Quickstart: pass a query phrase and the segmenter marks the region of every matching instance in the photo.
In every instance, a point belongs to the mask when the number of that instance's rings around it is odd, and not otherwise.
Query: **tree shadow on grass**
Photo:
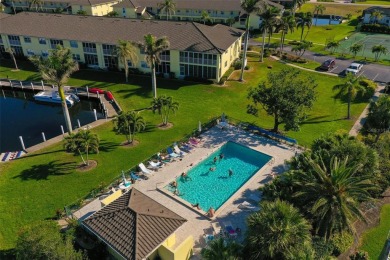
[[[64,151],[61,149],[58,150],[47,152],[40,153],[34,154],[29,155],[29,154],[26,155],[13,160],[19,160],[28,159],[33,157],[42,156],[46,155],[51,154],[62,152]]]
[[[301,123],[301,125],[314,124],[322,123],[333,122],[344,120],[346,119],[344,118],[335,119],[327,120],[320,120],[326,118],[327,118],[331,115],[327,115],[325,116],[321,116],[315,117],[308,119]]]
[[[28,169],[23,170],[20,174],[20,175],[15,176],[14,179],[16,178],[20,178],[23,180],[47,180],[48,176],[63,175],[65,175],[71,173],[71,171],[75,169],[77,165],[75,162],[59,162],[58,160],[54,160],[45,164],[34,165],[32,166]]]
[[[120,145],[117,143],[105,141],[101,141],[99,145],[99,151],[104,152],[110,152],[117,148]]]

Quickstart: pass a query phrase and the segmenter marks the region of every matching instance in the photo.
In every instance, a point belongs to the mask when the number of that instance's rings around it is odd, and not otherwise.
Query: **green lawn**
[[[387,237],[390,231],[390,205],[388,204],[382,207],[380,219],[380,224],[376,227],[369,230],[363,234],[362,239],[361,245],[359,249],[362,250],[367,251],[369,255],[371,260],[379,260],[382,253],[385,247],[387,241]]]
[[[64,152],[60,143],[12,162],[0,164],[0,251],[14,247],[18,229],[29,222],[53,217],[56,209],[59,209],[83,197],[90,191],[102,183],[108,185],[112,180],[120,175],[121,170],[130,168],[193,131],[197,126],[199,120],[203,122],[224,112],[230,116],[253,123],[266,128],[272,127],[273,119],[262,112],[259,118],[246,114],[247,98],[247,89],[265,79],[269,70],[267,66],[271,65],[274,72],[286,66],[278,62],[266,60],[264,64],[259,63],[257,57],[249,61],[250,71],[245,74],[246,85],[235,81],[227,81],[227,87],[191,83],[183,81],[158,79],[158,93],[173,96],[180,104],[180,110],[170,120],[175,126],[168,130],[160,130],[155,127],[160,121],[160,117],[148,111],[141,112],[149,125],[147,131],[138,135],[139,145],[133,148],[124,148],[118,145],[126,138],[113,134],[111,122],[92,130],[98,133],[101,140],[100,154],[90,156],[98,162],[98,167],[88,172],[82,173],[75,171],[75,165],[81,162],[80,158]],[[324,132],[334,132],[340,129],[350,130],[354,120],[345,120],[347,106],[345,102],[334,99],[333,86],[341,83],[342,79],[304,71],[306,77],[312,76],[318,83],[318,98],[306,121],[302,125],[300,132],[288,132],[287,135],[298,140],[301,145],[308,145]],[[152,96],[150,78],[131,76],[129,84],[124,84],[124,74],[115,73],[88,71],[81,71],[74,74],[68,85],[77,86],[92,86],[111,90],[124,110],[138,109],[150,106]],[[31,79],[36,80],[40,77],[25,64],[19,63],[21,70],[17,72],[12,71],[10,63],[2,62],[0,69],[0,77],[23,80]],[[352,105],[352,116],[356,119],[366,105],[366,102],[357,102]]]
[[[300,12],[311,12],[313,13],[315,6],[320,4],[324,5],[327,9],[322,13],[325,15],[335,15],[344,16],[344,17],[348,14],[352,14],[353,16],[357,16],[362,15],[362,11],[369,7],[365,6],[349,5],[347,4],[343,5],[331,3],[306,3],[297,11]],[[369,2],[362,2],[365,3],[370,3],[371,5],[371,1]]]
[[[358,2],[355,4],[363,4],[378,5],[390,5],[390,1],[388,0],[378,1],[374,1],[368,0],[365,2]]]

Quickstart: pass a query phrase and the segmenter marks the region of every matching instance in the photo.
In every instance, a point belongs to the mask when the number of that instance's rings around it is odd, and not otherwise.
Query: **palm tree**
[[[117,55],[118,59],[124,66],[125,73],[126,83],[128,82],[128,73],[129,75],[128,61],[130,61],[134,66],[138,61],[138,59],[136,47],[134,43],[128,41],[122,40],[118,40],[118,45],[115,50],[115,55]]]
[[[157,112],[161,117],[162,121],[162,125],[167,125],[168,123],[169,116],[171,112],[174,113],[178,110],[179,106],[179,102],[173,101],[172,97],[164,95],[161,96],[153,99],[152,103],[151,101],[152,109],[153,113]]]
[[[374,10],[371,14],[370,17],[370,21],[374,23],[376,23],[383,18],[383,14],[382,12],[378,10]]]
[[[211,22],[212,22],[212,18],[210,16],[208,12],[203,10],[201,13],[201,22],[202,20],[205,26],[205,23],[210,21]]]
[[[260,29],[262,32],[262,50],[261,57],[260,61],[263,62],[264,53],[265,49],[265,36],[268,31],[268,43],[267,45],[269,49],[270,38],[277,21],[277,15],[279,14],[279,10],[277,8],[269,6],[266,6],[264,10],[259,15],[262,21],[261,24]]]
[[[306,157],[306,160],[309,165],[309,170],[302,172],[302,177],[300,181],[296,183],[298,191],[293,196],[301,200],[307,205],[309,214],[313,216],[314,222],[315,232],[326,239],[329,239],[333,233],[340,232],[346,229],[354,231],[352,223],[358,218],[364,220],[364,217],[359,208],[360,202],[367,201],[371,199],[369,192],[375,190],[375,186],[371,183],[369,175],[357,175],[356,173],[361,169],[362,165],[357,164],[353,165],[348,165],[348,157],[342,161],[335,157],[331,158],[329,166],[325,166],[321,156],[318,163]]]
[[[39,7],[40,8],[42,9],[43,1],[41,0],[30,0],[29,8],[30,12],[32,8],[34,5],[37,12],[38,12]]]
[[[99,139],[97,135],[90,132],[90,130],[84,130],[80,129],[76,135],[80,145],[80,149],[82,149],[86,154],[86,164],[88,167],[89,163],[89,152],[92,151],[99,153]]]
[[[171,15],[175,13],[176,7],[176,3],[172,0],[165,0],[162,2],[157,4],[157,5],[160,10],[160,12],[165,12],[166,14],[166,19],[168,20]]]
[[[361,51],[363,47],[363,44],[358,43],[354,43],[356,44],[351,45],[349,49],[351,53],[353,53],[354,56],[353,57],[355,58],[357,54],[357,53]]]
[[[338,41],[332,40],[333,41],[329,41],[326,45],[326,48],[331,50],[331,53],[332,55],[339,46],[340,44]]]
[[[118,17],[119,16],[118,12],[114,11],[112,11],[106,14],[108,15],[106,16],[111,17]]]
[[[278,199],[272,202],[265,202],[261,203],[261,210],[250,215],[246,220],[248,229],[245,240],[245,243],[248,255],[248,259],[298,259],[298,255],[302,255],[302,246],[310,247],[310,225],[299,212],[300,211],[287,202]]]
[[[296,24],[297,28],[301,27],[301,32],[300,41],[304,40],[303,39],[303,34],[305,26],[308,27],[308,31],[311,27],[312,23],[312,15],[309,11],[308,13],[303,13],[302,16],[297,19],[297,23]]]
[[[326,7],[324,5],[320,4],[318,5],[316,5],[314,11],[314,12],[316,15],[315,26],[317,26],[317,22],[319,13],[322,14],[323,14],[323,13],[326,9]]]
[[[215,240],[211,241],[208,247],[203,248],[201,252],[202,259],[207,260],[236,260],[240,259],[241,249],[242,251],[242,246],[237,243],[233,241],[229,241],[227,242],[222,238],[220,238]]]
[[[358,93],[363,93],[365,92],[365,88],[359,84],[359,79],[352,73],[347,73],[345,83],[334,86],[333,90],[338,90],[338,96],[342,96],[347,95],[348,108],[347,111],[347,119],[350,119],[350,112],[351,102],[354,100]]]
[[[226,22],[229,26],[230,28],[236,21],[236,19],[232,17],[231,17],[227,19]]]
[[[144,43],[139,43],[138,45],[141,50],[143,50],[146,56],[146,61],[149,65],[151,69],[153,94],[154,98],[157,98],[156,75],[155,70],[155,65],[160,63],[160,56],[161,52],[168,49],[170,44],[166,36],[157,39],[156,37],[150,34],[148,34],[144,36]]]
[[[46,58],[35,56],[29,58],[37,67],[40,72],[43,79],[48,81],[57,85],[59,94],[61,98],[61,102],[64,116],[68,132],[71,133],[72,129],[68,108],[66,102],[63,86],[65,85],[69,78],[72,73],[78,70],[78,64],[73,58],[70,49],[64,47],[58,44],[55,49],[49,51],[50,53],[48,57]]]
[[[9,53],[9,54],[13,60],[15,66],[15,70],[19,70],[17,64],[15,56],[15,52],[13,48],[10,47],[6,49],[6,52]]]
[[[89,14],[84,10],[78,10],[77,13],[77,15],[87,16]]]
[[[293,0],[293,5],[292,14],[295,18],[295,13],[297,9],[301,7],[307,0]]]
[[[142,131],[146,128],[146,124],[144,119],[138,112],[132,111],[128,111],[130,112],[123,112],[116,116],[113,121],[114,123],[114,131],[118,134],[124,134],[126,137],[128,144],[132,143],[136,134]]]
[[[290,16],[285,16],[280,19],[278,25],[281,31],[281,42],[280,49],[281,49],[280,53],[282,54],[284,47],[285,35],[290,31],[291,34],[294,30],[296,26],[296,24],[295,20],[293,16],[289,15]]]
[[[388,50],[384,45],[376,45],[372,47],[372,53],[376,54],[375,55],[375,61],[378,61],[381,55],[381,54],[385,54],[389,51]]]
[[[385,95],[381,95],[377,101],[371,101],[368,114],[366,123],[369,129],[368,131],[373,133],[376,134],[375,143],[379,140],[380,135],[389,130],[390,128],[390,97]]]
[[[247,16],[246,21],[245,33],[244,48],[243,56],[242,60],[241,73],[239,80],[239,81],[243,81],[244,71],[246,63],[246,59],[247,49],[249,37],[249,32],[250,16],[252,13],[256,13],[260,10],[265,7],[265,3],[261,0],[243,0],[241,3],[241,7],[245,12]]]

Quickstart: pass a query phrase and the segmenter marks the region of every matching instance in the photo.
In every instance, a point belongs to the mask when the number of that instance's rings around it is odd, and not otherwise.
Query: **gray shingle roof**
[[[387,15],[389,16],[390,14],[390,8],[388,7],[373,6],[368,8],[363,11],[364,14],[367,13],[369,14],[375,11],[380,11],[382,14]]]
[[[183,224],[186,220],[136,189],[133,189],[83,221],[83,225],[92,231],[123,256],[127,259],[133,260],[139,260],[144,258],[151,253],[176,230]]]
[[[107,17],[85,16],[28,12],[22,12],[2,19],[0,29],[0,34],[19,35],[54,39],[73,40],[110,44],[117,44],[119,39],[137,42],[143,42],[143,35],[150,33],[157,37],[167,36],[170,43],[170,49],[176,50],[187,51],[215,53],[222,53],[236,41],[243,31],[241,30],[222,25],[218,25],[207,27],[193,22],[153,20],[142,20]]]

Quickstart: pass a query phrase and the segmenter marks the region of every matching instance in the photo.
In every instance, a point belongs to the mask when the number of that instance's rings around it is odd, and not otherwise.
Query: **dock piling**
[[[32,81],[31,84],[32,90],[34,90],[34,86]]]
[[[43,92],[44,90],[44,85],[43,80],[41,80],[42,90]]]
[[[65,136],[65,134],[63,126],[61,124],[61,129],[63,137]]]
[[[89,99],[89,93],[88,86],[86,86],[86,90],[88,99]]]
[[[26,150],[22,136],[19,136],[19,137],[23,151],[25,151]]]
[[[42,132],[42,137],[44,142],[46,142],[46,138],[44,132]]]
[[[20,85],[23,90],[23,85],[21,80],[20,82]]]
[[[77,119],[79,129],[80,127],[81,129],[81,125],[79,119]]]
[[[9,85],[10,83],[11,88],[13,88],[12,82],[13,81],[9,80]]]
[[[97,114],[96,109],[93,109],[95,120],[95,121],[99,120],[97,118]]]

